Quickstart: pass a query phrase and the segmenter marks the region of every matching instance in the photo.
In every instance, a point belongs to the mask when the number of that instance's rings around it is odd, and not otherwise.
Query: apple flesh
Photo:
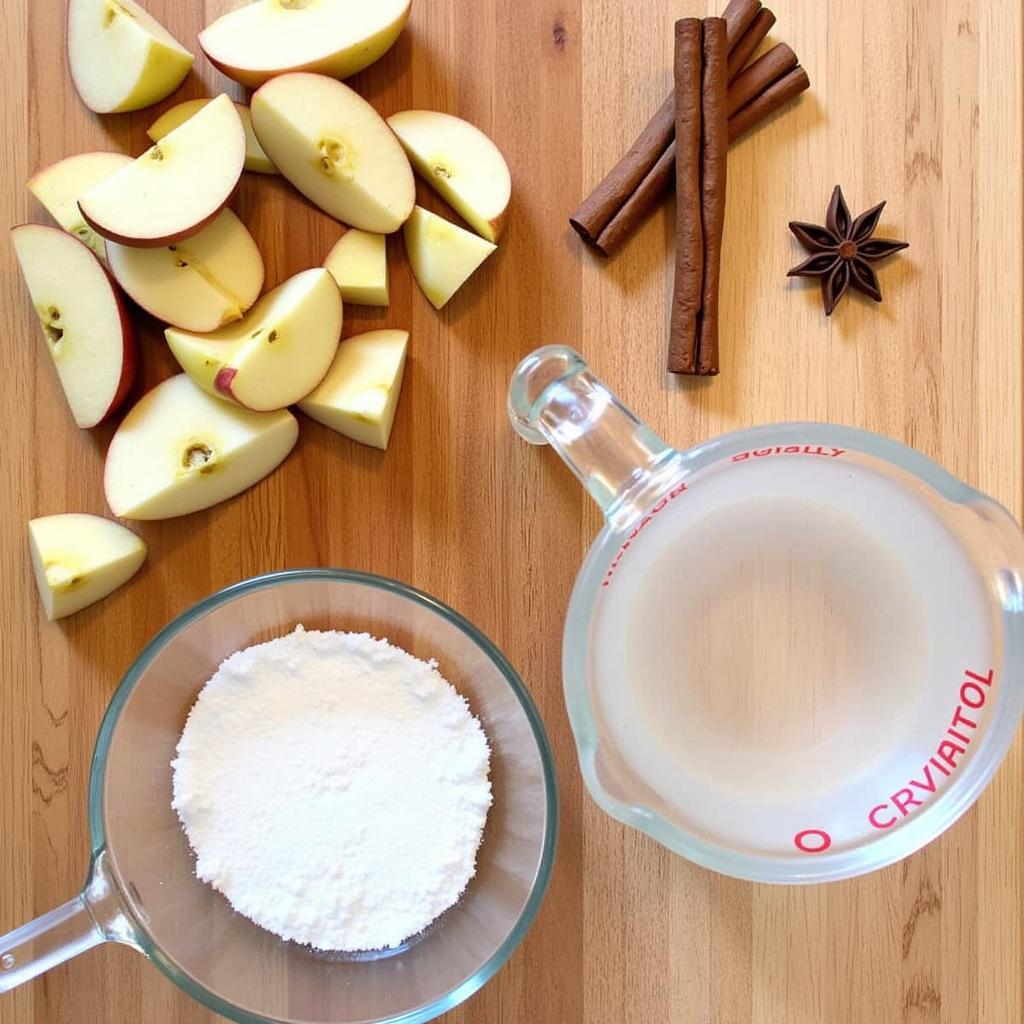
[[[127,166],[88,190],[79,200],[79,208],[88,225],[107,239],[131,246],[163,246],[193,234],[214,219],[229,199],[243,171],[245,152],[245,136],[240,117],[232,101],[223,93]]]
[[[397,230],[408,217],[415,202],[415,185],[410,164],[396,137],[370,104],[342,83],[321,75],[297,73],[274,78],[254,93],[251,102],[253,125],[259,141],[275,166],[298,190],[328,214],[352,227],[384,235]]]
[[[388,123],[404,147],[416,171],[483,237],[496,243],[504,227],[511,194],[511,178],[505,158],[489,137],[469,122],[445,113],[421,110],[408,110],[389,117]]]
[[[132,111],[157,103],[175,91],[191,69],[194,58],[164,27],[133,0],[71,0],[68,6],[67,35],[69,66],[73,82],[84,103],[97,113]]]
[[[117,153],[98,151],[67,157],[37,172],[26,185],[59,226],[89,246],[99,258],[106,259],[105,241],[87,225],[77,205],[78,199],[94,186],[132,162],[132,157]]]
[[[385,236],[355,229],[350,229],[344,233],[331,249],[324,262],[324,266],[336,281],[344,302],[358,305],[384,307],[389,306],[388,273]]]
[[[496,248],[494,244],[418,206],[404,227],[404,237],[407,254],[416,280],[424,294],[436,309],[441,309]]]
[[[184,369],[205,392],[259,412],[283,408],[301,399],[320,383],[330,366],[338,347],[344,315],[339,291],[329,273],[320,267],[299,273],[262,297],[243,319],[207,335],[170,328],[165,332],[170,349]]]
[[[112,274],[127,294],[140,306],[159,319],[182,329],[198,332],[209,332],[241,318],[258,298],[264,279],[264,263],[254,240],[244,225],[230,209],[224,209],[209,225],[191,237],[162,248],[127,247],[114,242],[107,242],[108,263]]]
[[[111,441],[106,460],[104,486],[109,509],[117,516],[137,520],[162,519],[179,516],[210,507],[240,493],[269,474],[288,456],[298,438],[298,424],[291,412],[255,413],[204,394],[184,373],[164,381],[146,395],[130,410]]]
[[[13,245],[62,387],[78,427],[92,428],[116,410],[127,394],[135,375],[137,352],[134,332],[118,290],[96,256],[85,244],[60,229],[39,225],[21,225],[11,230]]]
[[[236,109],[241,119],[245,133],[245,143],[246,147],[244,169],[253,172],[267,174],[278,174],[277,170],[259,144],[252,127],[251,113],[247,105],[235,102]],[[153,142],[158,142],[209,103],[211,99],[202,98],[184,101],[165,111],[147,130],[147,134]]]
[[[200,33],[199,42],[210,61],[225,74],[248,87],[256,88],[271,78],[286,72],[309,71],[344,79],[379,59],[394,43],[406,23],[411,0],[376,0],[372,3],[349,0],[261,0],[221,16]]]
[[[31,558],[37,585],[47,618],[53,620],[64,618],[106,597],[134,576],[145,560],[147,551],[145,544],[133,533],[119,524],[94,515],[67,513],[32,519],[28,525]]]
[[[349,338],[341,343],[335,360],[322,383],[297,406],[300,410],[315,420],[360,443],[386,450],[391,432],[401,387],[409,337],[408,331],[385,329],[372,331]]]

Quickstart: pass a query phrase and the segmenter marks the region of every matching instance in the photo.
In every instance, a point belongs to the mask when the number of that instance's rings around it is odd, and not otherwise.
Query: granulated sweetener
[[[232,654],[205,685],[189,715],[173,763],[173,803],[196,857],[195,874],[223,894],[237,911],[276,935],[324,950],[360,951],[393,947],[420,931],[456,902],[475,873],[475,861],[491,800],[488,741],[465,701],[431,664],[368,634],[308,631],[299,626],[292,634]]]

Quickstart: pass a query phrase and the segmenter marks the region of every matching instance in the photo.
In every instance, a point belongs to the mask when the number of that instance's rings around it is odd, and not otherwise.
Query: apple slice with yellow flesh
[[[154,248],[127,247],[114,242],[107,242],[108,263],[112,274],[127,294],[140,306],[159,319],[182,329],[199,332],[209,332],[241,318],[258,298],[264,279],[264,264],[256,244],[245,226],[231,210],[225,208],[211,223],[196,234],[166,247]]]
[[[118,153],[97,151],[67,157],[37,172],[26,185],[60,227],[86,244],[103,260],[106,255],[104,239],[93,231],[86,223],[77,205],[77,200],[95,185],[132,162],[132,157]]]
[[[145,561],[147,550],[141,539],[121,525],[101,517],[85,514],[66,513],[32,519],[28,525],[31,557],[39,593],[48,619],[54,620],[66,617],[106,597],[134,576]]]
[[[360,443],[386,450],[392,428],[403,377],[409,334],[405,330],[381,329],[354,336],[342,342],[332,365],[322,383],[297,406],[300,410],[315,420]]]
[[[243,319],[206,335],[169,328],[165,333],[170,349],[184,369],[205,392],[254,410],[265,411],[283,408],[301,399],[320,383],[335,357],[342,329],[343,307],[337,287],[327,270],[316,268],[299,273],[262,297]]]
[[[71,0],[68,5],[67,38],[69,66],[73,82],[84,103],[95,112],[106,113],[136,110],[158,102],[176,90],[191,69],[194,57],[166,29],[134,0]]]
[[[250,88],[256,88],[272,77],[291,71],[317,72],[339,78],[348,77],[377,60],[392,46],[406,22],[412,0],[261,0],[241,7],[220,17],[200,33],[199,42],[210,61],[225,74]]]
[[[336,281],[344,302],[358,305],[384,307],[389,306],[388,273],[385,236],[349,228],[331,249],[324,262],[324,266]]]
[[[304,195],[331,216],[354,228],[384,234],[396,231],[409,216],[415,201],[415,184],[408,158],[392,131],[369,103],[344,84],[321,75],[297,73],[271,79],[254,94],[251,101],[252,125],[261,144],[276,168]]]
[[[114,283],[96,256],[83,242],[58,228],[34,224],[17,226],[11,232],[12,242],[50,353],[76,424],[84,429],[95,426],[116,410],[126,396],[135,375],[137,352],[134,330]]]
[[[93,187],[79,199],[79,208],[90,227],[109,240],[132,246],[163,246],[193,234],[214,219],[229,199],[242,173],[245,154],[245,133],[234,103],[223,93],[128,165]]]
[[[478,268],[496,249],[495,245],[428,211],[417,205],[404,228],[404,239],[408,258],[414,275],[422,291],[435,308],[441,309]]]
[[[164,381],[146,395],[129,411],[111,441],[105,464],[104,489],[110,509],[116,516],[138,520],[171,518],[204,509],[240,493],[272,472],[289,455],[298,437],[298,422],[287,409],[265,414],[254,412],[206,395],[184,373]]]
[[[245,133],[245,143],[246,147],[244,169],[253,172],[267,174],[278,174],[277,170],[264,152],[257,139],[253,130],[250,110],[246,105],[236,102],[235,106],[241,119]],[[153,142],[158,142],[168,134],[187,120],[210,102],[208,98],[185,100],[166,111],[147,129],[147,134]]]
[[[496,243],[504,227],[511,194],[511,178],[505,158],[489,137],[469,122],[449,114],[423,110],[409,110],[390,116],[388,123],[404,147],[416,171],[485,239]]]

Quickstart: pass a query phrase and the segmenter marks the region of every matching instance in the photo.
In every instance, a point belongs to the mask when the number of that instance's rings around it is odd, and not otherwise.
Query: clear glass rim
[[[590,549],[571,596],[563,640],[563,688],[583,779],[594,801],[612,817],[647,834],[665,846],[700,866],[748,881],[784,884],[810,884],[851,878],[892,864],[919,850],[951,827],[974,803],[991,780],[1012,743],[1024,709],[1024,688],[1013,675],[1024,659],[1024,622],[1004,616],[1003,681],[984,742],[965,770],[929,806],[894,830],[852,850],[809,857],[805,860],[738,853],[678,827],[647,806],[616,800],[602,785],[597,775],[598,727],[588,694],[588,641],[590,618],[606,568],[606,545],[617,551],[619,537],[633,525],[628,523],[611,533],[608,524]],[[683,452],[684,473],[689,476],[734,450],[800,443],[840,447],[882,459],[921,481],[947,502],[958,505],[985,504],[1007,511],[996,501],[959,480],[941,466],[913,448],[879,434],[857,428],[814,422],[785,422],[726,433]]]
[[[246,579],[215,592],[176,617],[147,644],[124,675],[105,712],[94,747],[89,787],[89,827],[94,862],[107,845],[103,824],[104,790],[107,755],[113,732],[125,704],[144,670],[173,638],[205,614],[244,595],[277,586],[312,581],[350,582],[393,593],[430,610],[460,630],[487,656],[504,677],[521,706],[532,731],[541,759],[546,799],[545,832],[540,860],[530,895],[513,929],[492,956],[468,978],[430,1003],[397,1016],[382,1018],[373,1024],[422,1024],[459,1005],[479,990],[508,960],[534,921],[546,891],[553,867],[559,824],[558,793],[553,754],[543,721],[522,679],[498,648],[464,616],[434,597],[411,586],[383,576],[352,570],[314,568],[282,570]],[[278,1019],[250,1013],[226,1001],[179,970],[151,940],[145,926],[133,917],[134,936],[145,955],[184,992],[214,1011],[241,1024],[278,1024]]]

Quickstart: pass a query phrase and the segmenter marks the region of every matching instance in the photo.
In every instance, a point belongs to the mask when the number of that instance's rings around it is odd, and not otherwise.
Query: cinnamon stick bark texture
[[[570,224],[584,239],[593,245],[614,215],[635,192],[673,139],[675,127],[675,109],[674,96],[670,94],[625,155],[596,187],[570,219]]]
[[[728,139],[727,24],[724,19],[708,18],[703,22],[703,68],[701,98],[701,216],[704,252],[703,282],[698,327],[696,372],[701,375],[716,375],[719,371],[718,313],[722,243],[725,216]],[[680,152],[677,144],[677,161]]]
[[[721,18],[726,22],[727,40],[728,49],[732,50],[739,42],[741,38],[751,25],[762,7],[760,0],[730,0]]]
[[[703,43],[700,19],[687,18],[676,22],[674,71],[675,87],[675,172],[677,205],[675,274],[671,313],[671,326],[668,365],[670,371],[676,373],[694,373],[696,368],[698,314],[701,306],[703,274],[703,249],[701,172]]]
[[[754,99],[729,119],[729,142],[733,142],[811,86],[805,69],[798,66],[769,86]]]
[[[787,44],[779,43],[743,71],[728,88],[728,113],[730,117],[760,95],[766,87],[778,80],[798,65],[797,56]]]
[[[740,74],[754,53],[767,36],[776,21],[774,13],[767,8],[762,8],[751,23],[749,27],[737,43],[730,48],[730,52],[727,71],[730,83]]]

